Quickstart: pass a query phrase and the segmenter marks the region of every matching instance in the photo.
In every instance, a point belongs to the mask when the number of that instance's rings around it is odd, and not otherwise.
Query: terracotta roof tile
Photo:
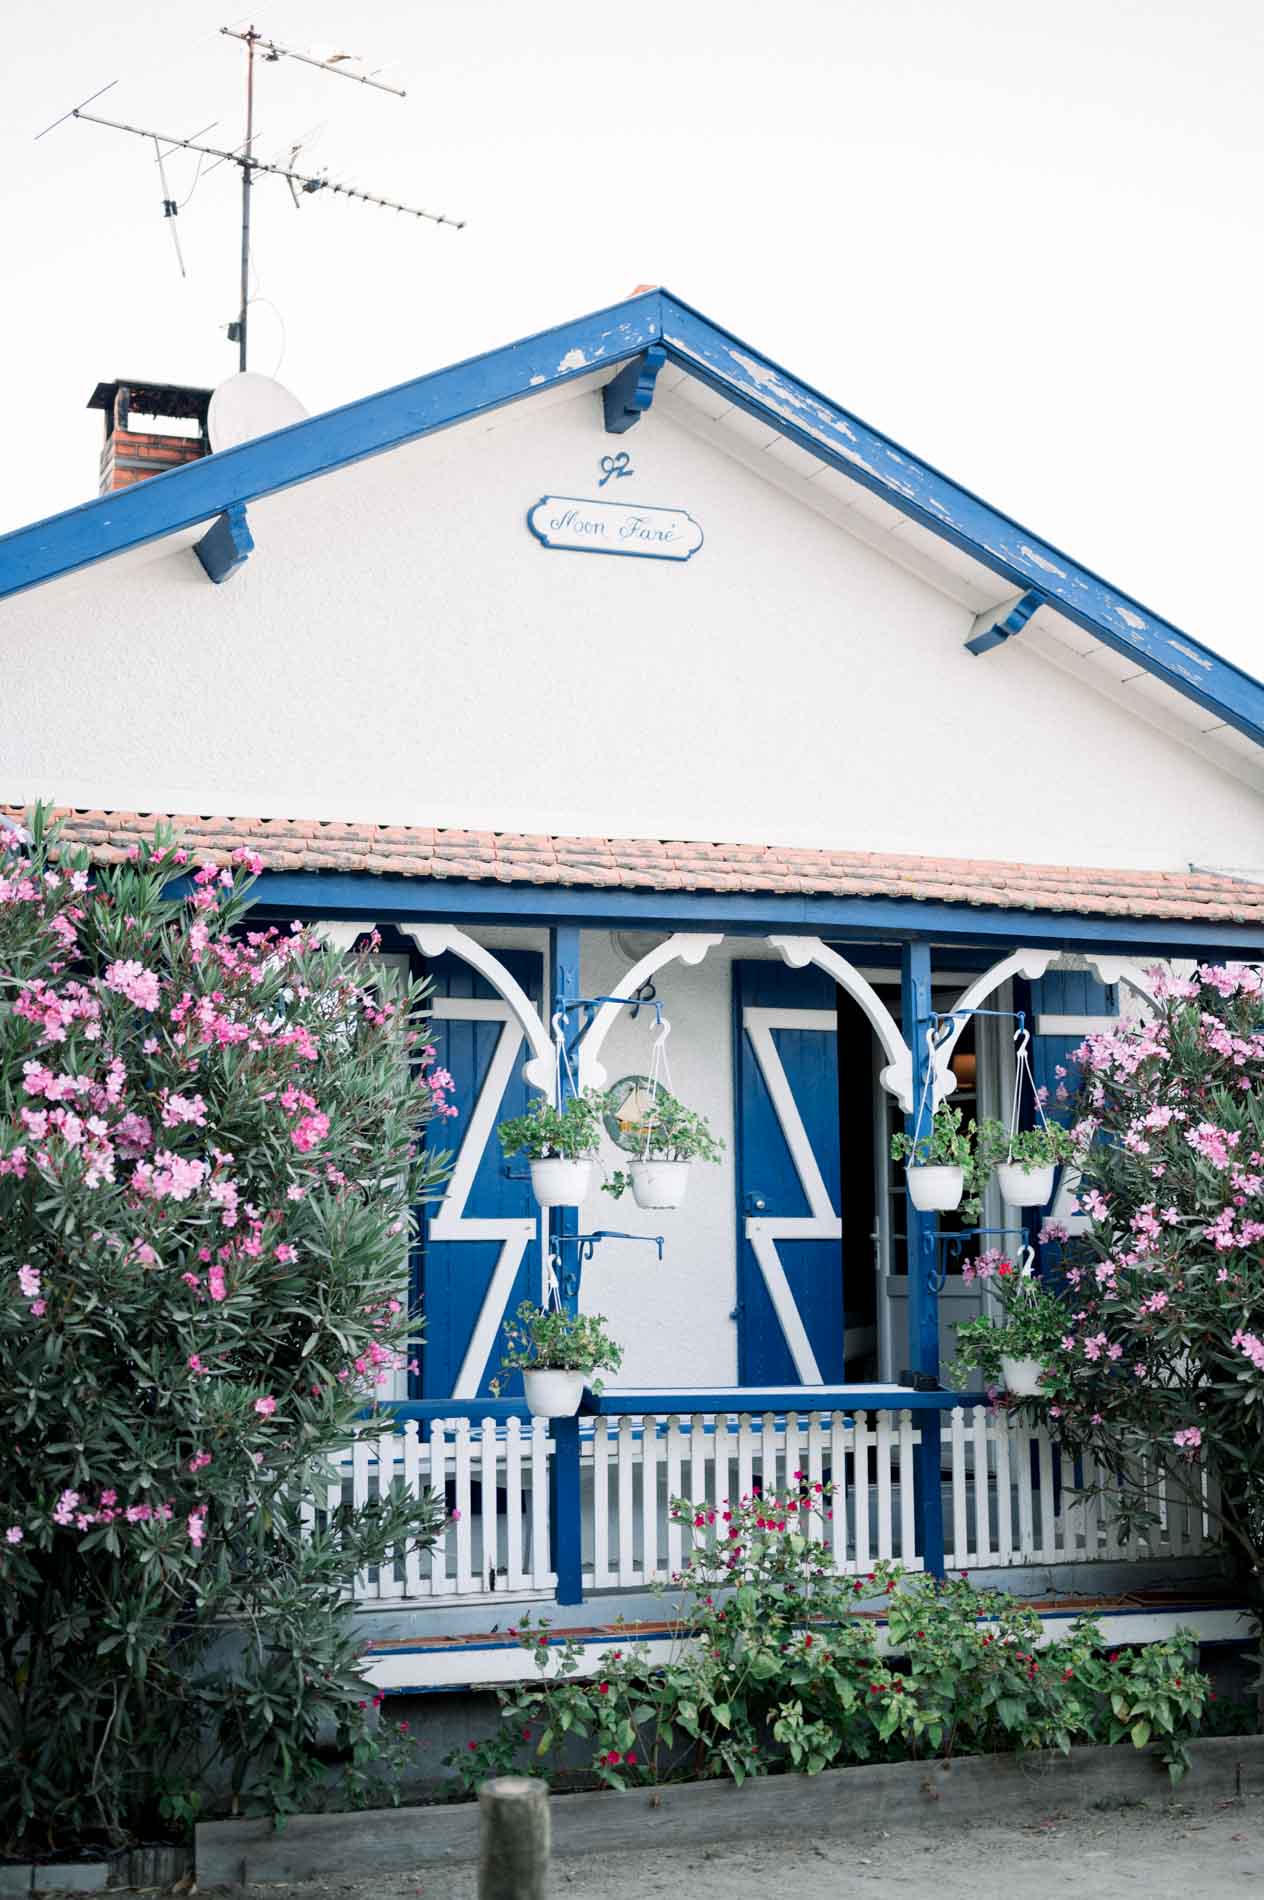
[[[1204,873],[1051,865],[749,844],[551,835],[176,813],[170,820],[195,851],[222,860],[239,844],[259,851],[270,870],[389,874],[417,879],[466,880],[576,888],[881,897],[910,901],[1264,926],[1264,886]],[[98,863],[120,862],[136,839],[150,835],[162,814],[65,808],[60,814],[69,840],[87,846]],[[21,808],[0,808],[17,819]]]

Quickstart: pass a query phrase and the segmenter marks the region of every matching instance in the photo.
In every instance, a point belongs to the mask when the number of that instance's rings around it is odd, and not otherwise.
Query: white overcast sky
[[[1264,671],[1255,570],[1263,409],[1261,368],[1263,0],[694,0],[637,8],[566,0],[260,0],[259,14],[241,17],[195,0],[28,0],[5,9],[0,104],[4,213],[5,453],[0,460],[0,531],[70,506],[94,493],[101,420],[83,407],[96,381],[127,376],[212,385],[236,367],[223,331],[236,303],[238,172],[226,166],[200,179],[178,222],[189,277],[179,279],[150,146],[108,130],[70,122],[35,144],[40,127],[111,79],[120,81],[97,110],[169,133],[241,138],[244,52],[216,29],[248,19],[282,42],[361,55],[409,88],[404,102],[291,63],[262,66],[256,90],[260,156],[278,156],[306,135],[305,161],[374,190],[469,219],[459,234],[335,200],[310,199],[296,215],[284,183],[264,180],[255,193],[257,288],[251,367],[277,375],[315,412],[660,283],[1256,674]],[[195,181],[192,159],[170,161],[172,192],[184,199]]]

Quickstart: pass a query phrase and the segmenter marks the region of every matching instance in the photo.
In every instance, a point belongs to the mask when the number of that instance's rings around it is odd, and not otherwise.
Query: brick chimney
[[[123,380],[98,384],[86,406],[104,411],[105,436],[100,461],[100,493],[109,493],[209,454],[207,414],[211,391],[199,388]],[[132,427],[134,412],[155,422],[178,420],[185,424],[184,432],[170,433]]]

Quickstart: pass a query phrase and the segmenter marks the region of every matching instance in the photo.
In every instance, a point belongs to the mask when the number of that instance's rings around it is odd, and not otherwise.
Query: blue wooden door
[[[513,1013],[479,973],[458,957],[446,954],[427,966],[434,983],[432,1036],[439,1064],[452,1073],[457,1117],[429,1128],[434,1145],[454,1150],[454,1166],[443,1201],[423,1210],[420,1272],[424,1336],[421,1355],[421,1396],[472,1398],[488,1394],[491,1379],[499,1376],[502,1396],[521,1391],[520,1374],[500,1375],[503,1321],[524,1298],[540,1299],[541,1275],[538,1213],[522,1157],[507,1163],[495,1133],[498,1122],[523,1112],[536,1092],[523,1081],[521,1071],[529,1052]],[[542,988],[542,957],[534,952],[498,951],[499,959],[538,1007]]]
[[[1069,1056],[1090,1034],[1108,1032],[1117,1026],[1119,1014],[1118,986],[1104,984],[1087,971],[1053,970],[1031,985],[1031,1002],[1034,1019],[1031,1056],[1035,1085],[1047,1089],[1046,1114],[1064,1121],[1074,1118],[1074,1103],[1058,1101],[1058,1088],[1063,1085],[1073,1097],[1082,1073]],[[1064,1166],[1060,1171],[1049,1215],[1073,1233],[1088,1223],[1072,1208],[1079,1180],[1078,1171]]]
[[[843,1379],[845,1328],[841,1209],[836,989],[832,979],[817,969],[793,970],[779,963],[750,961],[734,964],[737,1053],[736,1133],[739,1253],[738,1280],[738,1355],[740,1383],[749,1385],[837,1383]],[[858,1113],[870,1116],[868,1097],[855,1104]]]

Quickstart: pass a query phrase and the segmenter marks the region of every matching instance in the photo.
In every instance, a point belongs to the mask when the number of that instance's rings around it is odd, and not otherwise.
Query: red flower
[[[608,1682],[603,1682],[598,1685],[599,1694],[606,1695],[609,1690],[609,1686]]]

